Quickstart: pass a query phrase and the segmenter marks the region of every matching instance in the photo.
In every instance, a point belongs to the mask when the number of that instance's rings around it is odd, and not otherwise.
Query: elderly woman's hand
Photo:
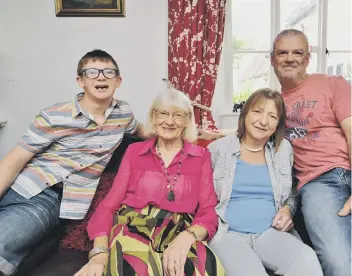
[[[284,206],[279,210],[273,220],[272,226],[278,230],[284,232],[286,232],[290,230],[293,226],[292,216],[290,210],[288,206]]]
[[[188,253],[192,245],[196,240],[189,232],[183,231],[170,243],[168,247],[165,251],[163,257],[163,268],[166,275],[171,276],[184,276],[184,268]]]
[[[84,266],[76,273],[75,272],[74,276],[102,276],[104,272],[105,265],[106,265],[108,261],[109,255],[108,253],[101,253],[92,257],[88,263]]]

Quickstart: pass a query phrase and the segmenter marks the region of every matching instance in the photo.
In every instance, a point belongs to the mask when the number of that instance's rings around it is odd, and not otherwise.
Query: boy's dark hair
[[[246,132],[245,125],[245,119],[247,115],[260,100],[265,99],[269,99],[274,101],[276,107],[278,112],[279,120],[275,133],[272,135],[271,139],[274,143],[275,151],[277,151],[284,137],[285,126],[286,120],[286,110],[284,102],[282,97],[280,93],[269,88],[262,88],[264,89],[259,89],[252,93],[250,97],[246,101],[242,109],[239,117],[238,124],[237,137],[240,139],[244,137]]]
[[[113,63],[117,70],[117,76],[120,76],[120,71],[118,66],[116,62],[112,56],[103,50],[97,49],[94,50],[87,53],[82,57],[78,63],[77,70],[77,75],[80,76],[82,75],[82,70],[85,64],[86,64],[90,61],[96,61],[107,62],[111,61]]]

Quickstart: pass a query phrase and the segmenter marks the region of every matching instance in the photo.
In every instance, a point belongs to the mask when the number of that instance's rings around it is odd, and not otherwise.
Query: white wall
[[[133,106],[136,116],[140,121],[145,122],[147,110],[154,96],[167,87],[161,78],[167,77],[167,45],[168,9],[166,0],[126,0],[126,18],[91,18],[55,17],[54,0],[12,0],[10,1],[1,1],[0,16],[0,121],[5,120],[9,121],[5,128],[0,129],[0,159],[11,149],[26,130],[36,114],[44,107],[58,102],[71,100],[80,90],[75,81],[77,62],[85,53],[93,49],[98,48],[105,50],[115,57],[120,67],[123,80],[122,85],[116,93],[119,98],[126,100]]]

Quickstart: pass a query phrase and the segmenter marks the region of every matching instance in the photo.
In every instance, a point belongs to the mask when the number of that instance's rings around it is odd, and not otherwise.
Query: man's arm
[[[351,117],[349,117],[345,119],[340,123],[341,128],[343,131],[346,138],[347,143],[348,147],[349,154],[350,160],[350,164],[352,164],[351,159],[352,154],[351,151]]]
[[[20,172],[27,163],[35,154],[26,150],[20,146],[17,145],[13,150],[6,155],[4,159],[0,161],[0,199],[12,184]]]
[[[33,122],[29,127],[27,132],[19,141],[17,146],[10,152],[6,155],[4,159],[0,161],[0,199],[11,185],[26,164],[33,158],[35,154],[43,152],[54,142],[60,137],[55,134],[55,129],[52,125],[47,111],[44,109],[36,116]]]
[[[351,164],[351,115],[352,117],[351,108],[351,102],[352,98],[351,89],[352,89],[351,84],[346,81],[342,76],[331,77],[331,89],[333,93],[331,104],[332,106],[332,110],[334,114],[336,119],[339,123],[342,130],[343,131],[347,141],[350,160]]]
[[[211,131],[202,129],[198,129],[199,133],[198,139],[211,140],[217,140],[222,138],[226,136],[232,136],[236,135],[236,129],[220,129],[215,131]]]
[[[144,125],[142,123],[138,122],[136,130],[134,133],[134,135],[144,140],[146,140],[151,139],[155,137],[153,134],[147,132],[145,129]]]
[[[347,142],[349,155],[350,160],[350,164],[352,164],[351,159],[352,154],[351,151],[351,117],[349,117],[340,122],[341,129],[343,130]],[[346,202],[343,207],[339,212],[338,215],[341,216],[346,216],[351,213],[351,203],[352,197],[350,197]]]
[[[351,84],[346,81],[342,76],[337,76],[335,77],[331,77],[331,90],[333,91],[333,95],[331,103],[332,105],[332,110],[345,136],[348,147],[348,151],[350,163],[351,165],[351,114],[352,116],[351,109],[351,102],[352,98],[351,89],[352,89]],[[351,213],[351,196],[346,202],[343,207],[338,213],[339,216],[345,216]]]

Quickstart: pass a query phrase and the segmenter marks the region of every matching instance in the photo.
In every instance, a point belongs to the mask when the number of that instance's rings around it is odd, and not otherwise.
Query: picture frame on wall
[[[66,16],[98,16],[103,17],[107,16],[114,17],[125,17],[125,0],[55,0],[55,8],[57,17]]]

